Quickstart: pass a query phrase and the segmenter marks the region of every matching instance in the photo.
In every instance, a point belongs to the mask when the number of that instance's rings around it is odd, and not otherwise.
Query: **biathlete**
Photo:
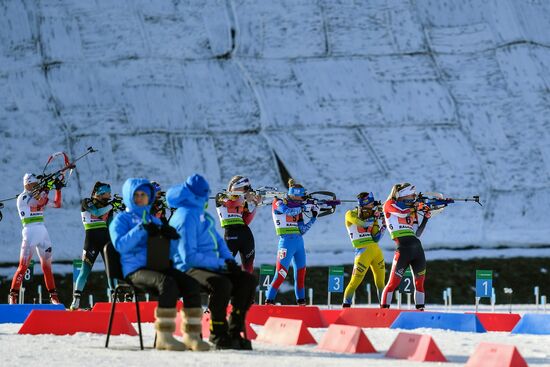
[[[227,191],[233,193],[242,193],[242,195],[227,195],[223,193],[218,194],[216,198],[216,208],[222,227],[225,230],[224,237],[228,247],[234,257],[239,251],[243,270],[253,274],[255,253],[255,244],[253,234],[249,227],[256,213],[261,198],[253,194],[249,179],[243,176],[234,176],[228,183]]]
[[[357,195],[358,202],[358,206],[355,208],[346,212],[345,219],[345,224],[353,246],[355,250],[355,254],[354,265],[351,279],[345,290],[344,295],[343,308],[350,307],[352,302],[353,296],[356,290],[363,280],[369,268],[372,270],[375,284],[377,291],[378,299],[380,302],[380,293],[383,289],[385,284],[385,264],[383,254],[378,244],[386,229],[382,216],[375,209],[375,202],[373,193],[363,192]]]
[[[61,190],[64,184],[61,180],[57,179],[50,180],[42,184],[36,175],[30,173],[26,173],[23,178],[24,190],[17,198],[17,206],[23,228],[22,231],[22,242],[20,254],[19,265],[14,275],[11,285],[8,302],[10,304],[14,304],[18,303],[18,297],[25,273],[29,265],[33,255],[33,251],[37,251],[40,261],[46,286],[50,296],[50,300],[52,304],[60,304],[52,271],[52,243],[48,232],[44,223],[44,211],[47,205],[56,208],[61,208],[62,199]],[[55,188],[55,193],[54,202],[48,205],[49,201],[49,191]]]
[[[381,308],[389,308],[392,300],[393,293],[399,285],[407,267],[411,267],[415,285],[415,304],[417,310],[424,310],[425,304],[425,295],[424,284],[426,273],[426,260],[422,245],[419,239],[431,215],[429,207],[417,202],[415,187],[408,183],[394,185],[387,200],[384,205],[384,218],[391,237],[395,242],[397,246],[394,256],[389,280],[382,294]],[[419,212],[422,218],[419,224]]]
[[[82,258],[82,266],[76,281],[72,302],[70,306],[71,311],[79,309],[82,292],[85,286],[90,273],[98,255],[104,256],[103,251],[104,246],[110,241],[108,226],[113,218],[113,212],[120,209],[123,204],[119,201],[111,201],[111,188],[109,184],[97,181],[94,186],[90,197],[86,198],[81,201],[81,216],[85,232],[85,237]]]
[[[275,198],[272,204],[272,216],[279,239],[276,268],[276,273],[272,282],[266,294],[266,299],[265,304],[274,304],[276,295],[279,288],[287,276],[291,261],[294,269],[294,282],[296,301],[298,305],[306,305],[305,293],[306,255],[304,245],[303,236],[311,227],[315,223],[318,212],[318,208],[314,207],[310,208],[312,216],[308,223],[304,222],[304,212],[308,211],[308,207],[303,204],[306,194],[305,188],[291,179],[289,180],[288,199],[283,199]]]

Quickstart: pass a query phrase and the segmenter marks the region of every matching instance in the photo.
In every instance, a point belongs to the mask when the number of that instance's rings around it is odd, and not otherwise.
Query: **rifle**
[[[98,152],[90,146],[88,147],[86,152],[77,158],[72,162],[70,162],[66,154],[62,152],[58,152],[53,154],[49,157],[47,162],[43,169],[42,174],[37,176],[39,180],[38,185],[30,192],[34,196],[45,189],[49,181],[55,181],[54,185],[59,185],[62,187],[66,186],[65,173],[67,170],[71,170],[69,177],[72,172],[72,169],[76,168],[75,163],[82,158],[87,155],[91,153]],[[61,156],[62,154],[64,161],[64,167],[54,172],[49,174],[45,174],[45,171],[50,163],[57,157]],[[19,194],[14,196],[0,200],[0,204],[5,201],[14,200],[18,198]]]
[[[71,162],[66,154],[62,152],[55,153],[50,156],[45,166],[44,166],[42,174],[37,176],[39,182],[35,189],[33,189],[31,193],[33,196],[45,189],[49,182],[54,181],[56,186],[59,185],[62,187],[65,187],[67,183],[65,176],[65,172],[70,169],[69,178],[72,173],[72,170],[76,168],[76,164],[75,163],[87,155],[98,151],[89,146],[85,153],[81,155]],[[46,174],[45,172],[49,164],[57,157],[63,155],[64,161],[64,167],[50,174]]]
[[[232,196],[244,197],[246,195],[253,195],[261,198],[260,202],[258,206],[270,205],[272,200],[276,197],[278,198],[282,198],[286,197],[287,193],[278,190],[277,188],[268,186],[262,186],[262,187],[244,192],[240,191],[228,191],[224,190],[220,192],[214,197],[209,198],[218,201],[223,197]]]
[[[478,195],[466,198],[447,198],[443,196],[443,194],[435,192],[428,192],[424,194],[420,192],[415,200],[407,201],[408,206],[412,207],[417,206],[417,203],[419,203],[419,210],[423,210],[422,207],[424,206],[428,208],[432,212],[432,216],[441,213],[445,207],[446,207],[450,204],[457,202],[475,202],[482,206],[483,206]]]
[[[334,213],[336,209],[336,206],[341,205],[343,201],[336,198],[336,194],[332,192],[328,191],[316,191],[308,194],[305,198],[303,204],[307,207],[317,206],[319,209],[319,213],[316,217],[321,217],[329,215]],[[348,200],[344,201],[348,203]]]

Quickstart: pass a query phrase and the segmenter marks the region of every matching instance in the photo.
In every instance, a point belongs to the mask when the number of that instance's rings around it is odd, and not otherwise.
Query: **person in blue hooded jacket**
[[[184,273],[173,269],[161,272],[153,270],[147,268],[148,248],[149,237],[162,236],[169,239],[175,239],[180,238],[175,229],[163,223],[150,212],[155,196],[155,188],[147,179],[139,178],[128,178],[121,189],[126,210],[115,217],[109,226],[109,232],[114,247],[120,254],[120,259],[124,277],[130,281],[138,288],[158,294],[158,306],[155,312],[155,327],[157,334],[156,349],[179,350],[209,350],[209,345],[200,338],[200,319],[196,314],[202,315],[199,284],[191,277]],[[182,344],[173,337],[175,329],[176,305],[177,299],[181,296],[184,300],[182,331],[184,336]]]
[[[233,257],[224,240],[216,231],[214,218],[205,211],[209,197],[210,190],[208,182],[200,175],[196,174],[187,178],[185,183],[172,187],[168,190],[166,196],[169,207],[176,209],[169,223],[176,229],[181,238],[174,241],[176,245],[172,258],[175,268],[186,273],[198,281],[209,294],[209,307],[211,314],[210,335],[209,339],[217,349],[252,349],[250,341],[246,339],[244,323],[246,313],[251,306],[257,281],[255,276],[241,270]],[[226,318],[226,309],[231,299],[232,311],[228,322]]]

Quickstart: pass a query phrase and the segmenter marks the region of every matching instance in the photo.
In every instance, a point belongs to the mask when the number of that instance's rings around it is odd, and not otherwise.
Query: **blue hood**
[[[150,181],[144,178],[128,178],[123,185],[122,190],[123,201],[126,206],[126,211],[130,212],[142,217],[144,211],[148,214],[152,206],[156,192],[154,186],[150,182]],[[135,191],[141,186],[147,186],[148,190],[151,195],[149,198],[149,205],[145,206],[137,206],[134,201],[133,198]]]
[[[187,183],[179,184],[168,189],[166,194],[166,198],[168,206],[172,208],[176,208],[192,206],[193,207],[204,208],[205,204],[208,200],[208,196],[204,197],[195,195],[190,189]]]

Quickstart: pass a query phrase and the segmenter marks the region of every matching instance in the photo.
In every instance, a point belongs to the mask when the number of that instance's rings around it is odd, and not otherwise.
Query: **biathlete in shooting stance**
[[[197,351],[209,350],[209,345],[200,338],[202,312],[200,294],[200,286],[195,280],[186,274],[170,267],[168,253],[165,258],[169,266],[164,270],[153,270],[148,261],[153,255],[147,252],[156,248],[148,244],[156,237],[162,236],[166,239],[175,240],[181,238],[174,228],[162,222],[150,213],[155,195],[155,188],[148,180],[141,178],[128,178],[121,189],[126,210],[115,217],[108,228],[114,247],[120,254],[123,276],[138,288],[158,294],[158,306],[155,311],[155,327],[157,335],[156,349],[163,350],[176,350],[180,351],[190,349]],[[176,302],[179,297],[183,297],[184,304],[182,322],[183,344],[172,337],[175,330]],[[172,241],[170,245],[170,253],[175,252],[176,241]]]
[[[381,308],[389,308],[392,300],[393,293],[399,285],[407,267],[411,267],[415,285],[415,302],[417,310],[424,310],[425,300],[424,284],[426,272],[426,260],[422,245],[419,239],[431,215],[429,207],[420,202],[416,201],[416,194],[415,187],[408,183],[394,185],[388,198],[384,205],[384,214],[386,225],[391,237],[395,242],[397,246],[394,257],[389,280],[382,294]],[[419,213],[422,213],[422,220],[419,225]]]
[[[23,178],[24,190],[17,198],[17,206],[23,227],[22,232],[22,243],[21,247],[19,265],[12,280],[8,303],[13,304],[18,303],[18,296],[24,275],[30,263],[35,248],[39,256],[46,286],[50,296],[51,304],[60,304],[56,290],[54,278],[52,272],[52,243],[45,225],[44,224],[44,211],[46,206],[50,206],[56,208],[60,208],[62,200],[61,190],[65,183],[58,179],[52,179],[46,182],[41,182],[35,174],[26,173]],[[47,205],[49,202],[49,191],[55,188],[55,195],[53,204]]]
[[[311,227],[315,223],[318,212],[318,208],[314,206],[311,209],[312,218],[309,222],[305,224],[303,213],[309,209],[302,204],[306,196],[305,188],[301,185],[290,179],[288,183],[288,199],[283,199],[275,198],[272,204],[272,216],[279,239],[276,268],[276,273],[272,282],[266,293],[266,299],[265,304],[274,304],[276,295],[279,288],[286,278],[290,264],[292,263],[294,270],[294,282],[296,301],[298,305],[306,305],[305,293],[306,255],[304,245],[303,236]]]
[[[260,202],[261,198],[253,193],[249,179],[242,176],[235,176],[229,181],[227,190],[230,194],[221,193],[216,196],[216,208],[222,227],[225,231],[224,238],[228,247],[234,257],[239,251],[243,270],[252,273],[254,269],[255,245],[253,234],[249,227],[256,213],[257,206]],[[238,195],[230,195],[235,192]]]
[[[70,306],[71,310],[79,309],[80,305],[81,295],[93,266],[99,254],[103,257],[103,248],[110,240],[108,226],[113,218],[114,211],[120,210],[123,205],[121,201],[115,200],[111,201],[111,188],[109,184],[97,181],[94,186],[90,197],[86,198],[81,201],[81,216],[85,232],[85,237],[82,258],[82,266],[76,281],[73,296],[73,300]]]
[[[373,193],[363,192],[357,195],[358,202],[358,206],[355,208],[346,212],[345,219],[345,224],[353,246],[355,250],[355,257],[353,270],[350,281],[344,292],[343,308],[350,307],[352,302],[353,296],[357,288],[363,280],[369,268],[372,270],[375,284],[377,289],[377,294],[380,302],[380,293],[384,287],[385,283],[385,264],[383,254],[378,244],[384,233],[386,228],[385,224],[381,218],[382,214],[375,210],[375,202]]]
[[[209,294],[208,308],[211,314],[210,333],[209,340],[214,344],[216,349],[241,349],[248,350],[252,349],[251,342],[246,338],[245,321],[246,314],[251,306],[257,283],[256,276],[244,271],[237,265],[225,242],[215,229],[215,219],[206,212],[210,190],[208,182],[201,176],[196,174],[187,178],[185,183],[170,188],[166,195],[169,206],[176,209],[169,223],[177,230],[181,237],[176,243],[176,247],[172,257],[174,267],[195,279]],[[228,321],[226,318],[228,304],[230,300],[232,305],[232,311]],[[198,328],[201,325],[199,317]]]

